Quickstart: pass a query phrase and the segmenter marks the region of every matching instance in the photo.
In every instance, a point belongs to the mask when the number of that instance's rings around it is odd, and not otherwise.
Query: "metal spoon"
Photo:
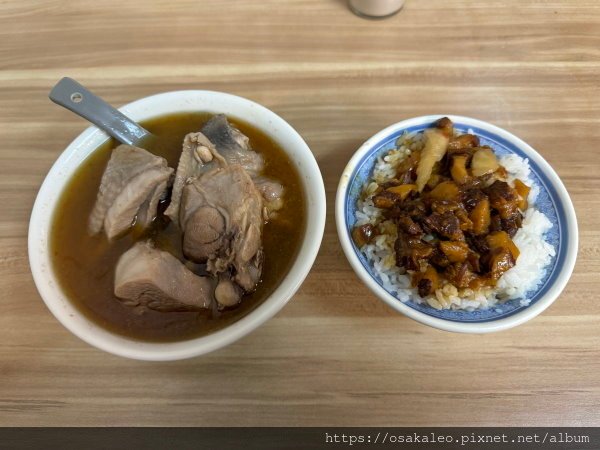
[[[124,144],[135,145],[154,137],[151,133],[95,95],[73,79],[64,76],[54,87],[49,94],[49,98],[55,103],[66,108],[84,118]]]

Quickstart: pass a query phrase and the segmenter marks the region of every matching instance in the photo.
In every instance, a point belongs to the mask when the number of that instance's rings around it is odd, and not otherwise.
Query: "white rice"
[[[527,305],[530,301],[524,297],[526,293],[537,288],[543,279],[549,264],[555,254],[555,248],[544,240],[544,235],[552,226],[550,220],[534,206],[540,189],[531,177],[531,172],[528,160],[512,154],[499,157],[499,162],[508,172],[507,182],[512,186],[516,178],[532,188],[528,197],[529,206],[524,215],[523,223],[513,239],[520,251],[520,255],[515,265],[500,278],[495,288],[487,287],[477,291],[469,289],[458,290],[449,283],[436,291],[435,295],[423,299],[419,296],[416,288],[411,288],[411,276],[395,264],[394,244],[397,236],[396,226],[390,221],[383,220],[382,210],[373,205],[372,196],[378,185],[394,178],[398,164],[413,151],[423,147],[423,133],[406,133],[396,142],[396,148],[377,160],[371,179],[363,188],[363,194],[358,202],[356,214],[356,226],[369,223],[377,227],[380,234],[370,243],[362,247],[362,251],[374,270],[380,277],[383,287],[402,302],[412,301],[419,304],[425,302],[435,309],[472,310],[489,308],[511,299],[521,298],[521,305]]]

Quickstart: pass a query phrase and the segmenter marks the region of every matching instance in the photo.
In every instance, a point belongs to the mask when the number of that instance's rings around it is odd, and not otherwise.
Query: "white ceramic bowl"
[[[48,240],[50,233],[53,212],[66,184],[82,161],[109,138],[106,134],[93,126],[87,129],[70,144],[53,165],[39,191],[30,220],[28,243],[31,269],[38,290],[49,309],[64,326],[87,343],[105,351],[128,358],[147,360],[174,360],[192,357],[215,350],[231,343],[252,331],[277,313],[296,292],[307,275],[316,257],[324,231],[326,204],[324,185],[318,165],[310,149],[298,133],[280,117],[266,108],[247,99],[224,93],[194,90],[163,93],[141,99],[120,108],[123,113],[137,122],[177,112],[200,112],[223,113],[243,120],[264,132],[273,139],[283,148],[295,165],[303,182],[307,205],[306,229],[302,245],[294,263],[288,273],[273,293],[257,308],[233,324],[206,336],[179,342],[159,343],[141,342],[115,334],[91,322],[68,300],[58,284],[53,271]]]
[[[394,124],[376,134],[365,142],[352,157],[342,174],[338,188],[335,208],[338,235],[345,254],[356,273],[375,295],[393,308],[409,317],[427,325],[449,331],[471,333],[482,333],[503,330],[523,323],[539,314],[555,301],[570,278],[576,259],[578,244],[578,230],[574,208],[565,187],[553,169],[531,146],[505,130],[480,120],[458,116],[448,116],[454,123],[456,129],[466,133],[470,128],[482,140],[482,144],[491,145],[495,151],[505,154],[514,153],[529,160],[533,176],[541,190],[535,206],[545,214],[554,225],[544,238],[556,248],[556,255],[552,259],[541,285],[536,289],[527,293],[525,298],[513,300],[489,309],[470,312],[466,311],[435,310],[427,305],[409,301],[403,303],[384,288],[376,273],[353,243],[350,234],[353,225],[357,197],[371,173],[376,159],[394,147],[395,140],[405,131],[421,131],[432,126],[434,121],[444,116],[436,115],[413,118]]]

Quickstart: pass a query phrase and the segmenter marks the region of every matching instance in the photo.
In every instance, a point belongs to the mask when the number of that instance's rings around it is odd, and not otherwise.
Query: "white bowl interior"
[[[88,343],[113,354],[136,359],[151,360],[172,360],[186,358],[206,353],[227,345],[248,333],[277,313],[295,293],[307,275],[316,257],[324,230],[326,205],[323,181],[317,162],[307,145],[296,131],[281,118],[271,111],[249,100],[229,94],[209,91],[176,91],[143,98],[119,109],[136,122],[179,112],[200,112],[221,113],[241,119],[264,132],[273,139],[283,148],[295,165],[303,182],[307,206],[305,236],[296,259],[288,273],[271,295],[255,309],[239,320],[225,328],[208,335],[184,341],[159,343],[137,341],[108,331],[86,318],[67,298],[56,281],[49,252],[49,237],[51,229],[53,212],[64,188],[80,164],[97,148],[108,139],[107,135],[95,127],[90,127],[74,140],[59,157],[49,172],[37,196],[30,221],[28,242],[30,263],[36,286],[49,309],[66,328]]]

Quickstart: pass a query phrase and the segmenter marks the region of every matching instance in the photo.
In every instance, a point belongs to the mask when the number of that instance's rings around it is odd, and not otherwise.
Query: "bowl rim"
[[[302,180],[307,208],[304,239],[288,272],[268,298],[240,319],[224,328],[204,336],[181,341],[167,342],[142,341],[124,336],[104,328],[89,319],[72,304],[60,287],[52,267],[49,249],[49,238],[55,207],[73,173],[94,150],[109,139],[108,135],[95,126],[88,127],[72,141],[58,157],[47,174],[38,192],[31,214],[28,232],[28,253],[30,266],[37,289],[47,307],[63,326],[88,344],[110,353],[127,358],[152,361],[163,361],[190,358],[219,349],[245,336],[279,312],[297,291],[308,274],[317,256],[324,232],[326,213],[326,199],[323,178],[314,155],[302,137],[289,123],[269,109],[246,98],[222,92],[205,90],[182,90],[161,93],[140,98],[117,109],[138,122],[178,112],[197,112],[223,113],[239,118],[260,129],[277,142],[286,150],[293,146],[297,160],[291,157]]]
[[[381,300],[397,311],[423,324],[446,331],[468,333],[486,333],[504,330],[520,325],[540,314],[556,300],[567,284],[575,266],[578,249],[578,228],[574,206],[564,185],[558,175],[546,160],[526,142],[504,129],[485,121],[464,116],[444,114],[431,114],[407,119],[395,123],[378,132],[365,141],[352,156],[343,171],[336,191],[335,213],[337,232],[344,253],[354,271],[367,287]],[[454,122],[483,129],[500,137],[516,146],[535,162],[554,187],[558,196],[557,200],[561,203],[566,213],[567,235],[565,262],[547,292],[533,304],[509,316],[497,319],[490,319],[484,322],[463,322],[430,316],[403,303],[388,292],[369,274],[360,261],[349,238],[345,210],[346,200],[354,171],[359,163],[370,153],[376,150],[373,146],[395,133],[404,129],[433,122],[441,117],[448,117]]]

